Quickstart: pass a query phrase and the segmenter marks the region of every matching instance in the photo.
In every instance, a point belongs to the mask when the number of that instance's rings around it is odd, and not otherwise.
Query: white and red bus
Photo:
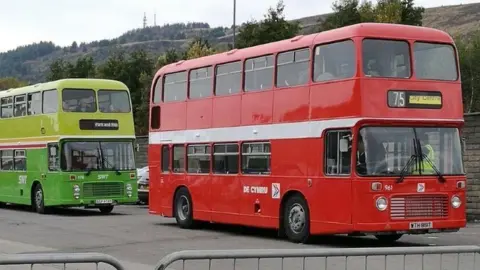
[[[313,234],[339,234],[372,235],[383,241],[396,241],[404,234],[416,234],[456,231],[466,225],[465,202],[466,177],[463,169],[460,134],[464,120],[458,58],[453,40],[447,33],[433,29],[413,26],[369,23],[356,25],[253,47],[175,63],[163,67],[156,73],[151,90],[149,146],[150,190],[149,214],[175,217],[181,228],[189,228],[199,221],[236,224],[277,229],[293,242],[304,242]]]

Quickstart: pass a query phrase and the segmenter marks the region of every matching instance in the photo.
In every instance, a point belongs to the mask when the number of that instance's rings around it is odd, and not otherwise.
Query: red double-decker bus
[[[253,47],[171,64],[160,69],[154,79],[151,91],[149,147],[150,186],[149,213],[175,218],[180,227],[189,228],[199,221],[236,224],[277,229],[293,242],[304,242],[313,234],[375,235],[380,241],[397,241],[402,235],[454,231],[466,226],[465,201],[466,178],[463,170],[460,130],[464,122],[458,58],[453,40],[447,33],[434,29],[402,25],[368,23],[356,25]]]

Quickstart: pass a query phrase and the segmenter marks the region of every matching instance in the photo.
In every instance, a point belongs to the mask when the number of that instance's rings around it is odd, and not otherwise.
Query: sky
[[[63,46],[71,45],[73,41],[82,42],[114,38],[130,30],[142,27],[144,12],[146,12],[148,25],[153,25],[155,12],[157,25],[168,23],[196,21],[207,22],[212,26],[232,26],[233,0],[98,0],[83,0],[79,1],[67,0],[8,0],[3,2],[0,11],[0,33],[2,37],[0,44],[0,53],[20,46],[42,41],[51,41],[58,45]],[[286,18],[293,19],[331,12],[331,6],[334,0],[284,0]],[[250,19],[262,19],[268,7],[276,5],[277,0],[237,0],[237,25]],[[426,7],[472,3],[480,0],[415,0],[416,4]]]

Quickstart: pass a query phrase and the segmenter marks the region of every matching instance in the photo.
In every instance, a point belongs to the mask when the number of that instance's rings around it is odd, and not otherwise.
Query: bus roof
[[[100,88],[105,89],[110,89],[127,90],[128,92],[128,87],[123,83],[119,81],[106,79],[75,78],[68,78],[59,80],[36,84],[18,88],[12,88],[4,91],[0,91],[0,97],[10,96],[47,90],[67,88],[83,88],[96,89]]]
[[[292,50],[317,44],[326,43],[356,37],[371,37],[391,39],[397,39],[418,40],[445,43],[453,43],[452,37],[446,32],[436,29],[424,27],[398,24],[374,23],[361,23],[353,25],[313,34],[297,36],[293,38],[275,42],[264,44],[242,49],[236,49],[226,52],[189,60],[182,60],[165,66],[156,72],[156,77],[162,74],[176,72],[213,65],[220,63],[226,63],[247,58],[260,56],[269,53],[274,53]]]

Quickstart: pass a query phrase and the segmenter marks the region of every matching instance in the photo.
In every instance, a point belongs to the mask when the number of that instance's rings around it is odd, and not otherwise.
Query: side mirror
[[[344,152],[342,153],[348,152],[349,148],[349,140],[347,139],[340,139],[339,144],[340,152]]]

